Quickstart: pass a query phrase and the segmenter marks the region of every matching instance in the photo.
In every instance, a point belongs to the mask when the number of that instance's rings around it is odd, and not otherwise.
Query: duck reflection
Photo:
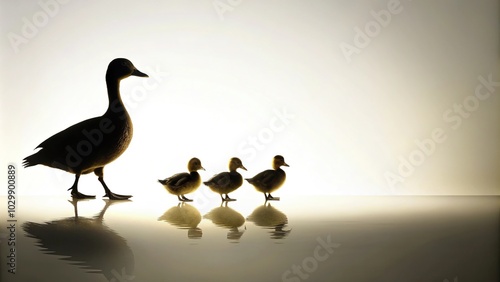
[[[242,236],[245,230],[238,230],[245,222],[245,218],[238,212],[231,208],[227,206],[227,201],[219,207],[213,209],[203,217],[209,219],[216,225],[220,227],[226,228],[230,229],[227,234],[227,239],[234,240],[239,240]]]
[[[106,211],[110,206],[116,203],[123,203],[123,201],[106,201],[105,205],[99,214],[91,218],[83,217],[79,217],[77,205],[80,200],[73,198],[72,202],[74,209],[74,217],[70,217],[43,223],[27,222],[23,224],[23,229],[29,237],[37,239],[37,246],[41,248],[43,253],[48,254],[62,256],[61,260],[69,261],[73,264],[78,266],[90,273],[102,273],[108,280],[122,278],[133,278],[135,264],[133,252],[128,245],[126,240],[108,227],[103,222],[103,218]]]
[[[179,229],[188,229],[188,238],[193,239],[198,239],[202,237],[202,230],[198,226],[202,218],[200,212],[193,206],[182,202],[177,205],[172,207],[166,211],[163,215],[158,218],[159,221],[164,221],[169,223],[174,226],[179,227]]]
[[[275,208],[269,203],[263,205],[256,208],[247,218],[248,221],[253,222],[257,226],[262,227],[266,229],[271,229],[270,234],[271,239],[284,239],[292,230],[284,230],[287,226],[288,222],[287,216],[282,212]]]

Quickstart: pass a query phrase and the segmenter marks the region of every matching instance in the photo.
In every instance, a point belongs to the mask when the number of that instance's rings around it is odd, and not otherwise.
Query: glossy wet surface
[[[16,211],[16,275],[9,274],[7,261],[9,232],[7,219],[2,219],[1,244],[1,281],[440,281],[499,281],[499,251],[500,197],[285,197],[268,205],[254,199],[247,201],[241,199],[223,206],[215,199],[178,205],[176,199],[135,199],[125,202],[111,202],[100,199],[71,202],[69,198],[47,197],[20,197]],[[8,201],[2,197],[2,206]]]

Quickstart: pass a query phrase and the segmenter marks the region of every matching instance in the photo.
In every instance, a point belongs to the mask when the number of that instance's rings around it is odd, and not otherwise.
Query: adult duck
[[[229,164],[229,172],[224,172],[217,174],[210,179],[203,183],[207,186],[213,191],[220,194],[222,201],[234,201],[237,199],[231,199],[228,195],[228,193],[232,192],[241,186],[243,182],[243,178],[236,170],[239,168],[247,170],[243,165],[241,160],[238,158],[231,158]],[[224,193],[225,197],[222,197]]]
[[[179,173],[172,176],[163,180],[158,180],[165,188],[168,192],[178,197],[179,201],[192,201],[184,196],[184,195],[195,191],[201,184],[201,179],[199,174],[197,171],[204,168],[202,167],[201,162],[198,158],[193,158],[188,162],[188,167],[189,173]]]
[[[44,141],[34,149],[41,148],[38,152],[25,158],[23,162],[24,167],[34,166],[39,164],[59,169],[75,174],[75,181],[69,189],[73,197],[79,199],[96,197],[83,194],[78,191],[78,182],[81,175],[94,172],[105,191],[104,197],[114,200],[124,200],[130,198],[130,195],[121,195],[111,192],[104,181],[104,175],[103,170],[104,166],[118,158],[127,148],[132,138],[133,130],[132,122],[127,112],[120,96],[119,85],[121,80],[130,76],[148,77],[148,75],[139,71],[128,59],[118,58],[110,62],[106,74],[106,80],[109,103],[107,110],[102,116],[85,120],[67,128]]]
[[[289,166],[281,155],[276,155],[273,159],[273,170],[266,170],[256,175],[252,178],[246,179],[249,183],[253,185],[257,191],[263,192],[265,197],[266,201],[271,200],[279,200],[279,197],[273,197],[270,193],[281,187],[285,181],[286,177],[286,173],[281,169],[281,166]]]

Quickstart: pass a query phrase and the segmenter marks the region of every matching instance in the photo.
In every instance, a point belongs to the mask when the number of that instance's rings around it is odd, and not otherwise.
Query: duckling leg
[[[194,200],[186,198],[184,195],[180,195],[182,196],[182,200],[185,201],[191,202]]]
[[[84,199],[95,198],[95,196],[93,195],[86,195],[82,193],[78,192],[78,183],[80,175],[81,174],[76,174],[74,184],[68,190],[68,191],[71,190],[71,194],[73,198],[80,199]]]
[[[185,200],[183,199],[182,199],[180,195],[176,195],[178,196],[178,200],[182,202]]]
[[[228,194],[225,194],[226,196],[224,200],[227,201],[236,201],[236,199],[233,199],[228,196]]]
[[[102,167],[95,169],[94,172],[98,177],[99,182],[101,183],[106,193],[103,197],[107,197],[111,200],[126,200],[133,196],[129,195],[121,195],[113,193],[107,186],[103,179],[103,167]]]

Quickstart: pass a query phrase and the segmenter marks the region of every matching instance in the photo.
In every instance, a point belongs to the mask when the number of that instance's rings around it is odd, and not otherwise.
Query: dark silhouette
[[[147,75],[137,70],[129,60],[120,58],[114,60],[109,64],[106,74],[106,80],[109,102],[108,110],[101,116],[89,119],[76,124],[52,136],[36,147],[41,149],[36,153],[25,158],[23,163],[24,167],[28,167],[40,164],[59,169],[75,174],[74,184],[69,189],[72,196],[79,199],[96,197],[78,193],[78,182],[80,175],[94,172],[97,176],[105,191],[104,197],[114,200],[122,200],[130,198],[130,195],[119,195],[110,191],[103,179],[103,170],[104,166],[116,159],[126,150],[132,138],[133,132],[132,122],[120,97],[119,84],[121,80],[130,76],[148,77]]]
[[[202,218],[200,212],[193,206],[182,202],[177,205],[172,207],[166,211],[163,215],[158,218],[159,221],[164,221],[169,223],[174,226],[178,227],[181,229],[188,229],[188,238],[193,239],[198,239],[202,237],[202,230],[198,226]]]
[[[286,173],[279,167],[284,166],[290,166],[286,164],[283,157],[277,154],[273,159],[273,170],[266,170],[256,175],[252,178],[245,179],[254,186],[256,190],[264,193],[266,203],[269,200],[279,200],[279,197],[272,197],[271,192],[275,191],[282,186],[285,181],[286,177]]]
[[[227,200],[225,204],[221,204],[221,206],[213,209],[203,217],[209,219],[216,225],[220,227],[227,228],[230,230],[227,234],[227,239],[232,239],[236,240],[240,239],[244,232],[237,229],[242,226],[245,222],[245,218],[239,213],[233,209],[227,206]]]
[[[197,158],[193,158],[188,162],[188,167],[189,173],[179,173],[172,176],[163,180],[158,180],[165,188],[168,192],[178,197],[179,201],[192,201],[184,196],[184,194],[190,193],[195,191],[201,184],[201,179],[199,173],[196,171],[201,169],[206,170],[201,166],[201,161]]]
[[[218,174],[214,176],[209,180],[203,183],[206,185],[213,191],[220,194],[222,201],[234,201],[237,199],[231,199],[228,195],[228,193],[232,192],[241,186],[243,182],[243,178],[236,170],[239,168],[247,170],[243,165],[239,158],[231,158],[229,164],[229,172],[223,172]],[[222,195],[225,194],[225,197]]]
[[[26,236],[37,239],[37,246],[41,248],[43,253],[52,255],[63,256],[62,260],[69,261],[90,273],[101,273],[109,280],[114,278],[118,281],[123,281],[118,278],[124,276],[133,277],[135,262],[133,253],[125,239],[112,230],[103,223],[103,218],[107,208],[118,201],[107,201],[101,212],[96,216],[92,218],[78,217],[78,199],[73,199],[72,203],[74,207],[74,217],[65,218],[44,223],[27,222],[23,224],[23,230],[28,234]]]
[[[282,239],[286,237],[292,230],[284,230],[288,223],[287,217],[284,213],[273,207],[272,207],[270,203],[267,203],[263,205],[258,207],[247,217],[247,221],[253,222],[257,226],[262,227],[266,229],[271,229],[270,233],[271,239]]]

